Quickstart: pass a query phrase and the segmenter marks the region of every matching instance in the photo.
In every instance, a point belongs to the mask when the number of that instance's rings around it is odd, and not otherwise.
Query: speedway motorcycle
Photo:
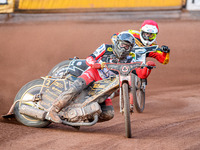
[[[125,125],[125,133],[127,138],[131,138],[131,122],[130,113],[132,113],[135,105],[135,107],[138,112],[142,112],[144,110],[145,98],[145,92],[146,80],[142,80],[132,73],[136,68],[143,67],[148,67],[152,69],[154,66],[146,66],[146,54],[151,51],[155,51],[159,48],[155,46],[144,48],[135,48],[133,52],[135,55],[135,62],[129,63],[105,63],[104,65],[108,70],[112,70],[119,73],[106,79],[94,82],[80,93],[77,97],[75,97],[71,103],[60,111],[59,114],[63,124],[74,127],[78,129],[82,126],[92,126],[98,122],[98,117],[102,111],[99,104],[103,103],[108,97],[112,97],[115,92],[119,90],[119,104],[120,112],[124,115]],[[51,122],[48,113],[54,101],[62,92],[68,89],[82,72],[86,70],[88,66],[86,65],[85,60],[81,59],[74,58],[74,59],[67,61],[62,62],[54,67],[47,76],[40,79],[34,80],[28,83],[21,88],[15,97],[14,102],[8,113],[3,117],[8,117],[12,114],[14,114],[17,120],[23,124],[27,126],[36,127],[44,127],[48,126]]]

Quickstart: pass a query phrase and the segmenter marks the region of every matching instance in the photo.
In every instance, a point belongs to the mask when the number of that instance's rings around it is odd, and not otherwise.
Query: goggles
[[[143,31],[142,35],[145,40],[147,40],[151,41],[155,39],[157,34],[155,33],[151,33],[145,32]]]
[[[124,41],[119,41],[119,48],[123,48],[127,51],[130,51],[132,48],[132,44],[129,43]]]

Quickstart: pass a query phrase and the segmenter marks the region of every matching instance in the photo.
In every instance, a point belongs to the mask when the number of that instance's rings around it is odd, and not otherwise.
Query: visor
[[[145,32],[143,31],[142,35],[145,40],[147,40],[151,41],[155,39],[157,34],[155,33],[151,33]]]

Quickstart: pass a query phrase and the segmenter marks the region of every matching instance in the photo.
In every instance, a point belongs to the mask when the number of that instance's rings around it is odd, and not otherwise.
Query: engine
[[[83,121],[89,119],[91,119],[93,115],[97,113],[98,114],[102,113],[100,105],[96,102],[92,102],[94,103],[91,103],[84,107],[78,106],[74,106],[70,107],[72,106],[67,107],[67,109],[66,110],[61,112],[61,116],[66,119],[71,122]]]

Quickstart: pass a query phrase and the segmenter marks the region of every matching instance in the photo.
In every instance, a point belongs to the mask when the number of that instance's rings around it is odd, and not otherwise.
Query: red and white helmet
[[[148,46],[152,44],[156,39],[156,37],[159,31],[158,25],[155,21],[151,20],[146,20],[142,23],[140,31],[140,38],[142,42],[145,46]]]

